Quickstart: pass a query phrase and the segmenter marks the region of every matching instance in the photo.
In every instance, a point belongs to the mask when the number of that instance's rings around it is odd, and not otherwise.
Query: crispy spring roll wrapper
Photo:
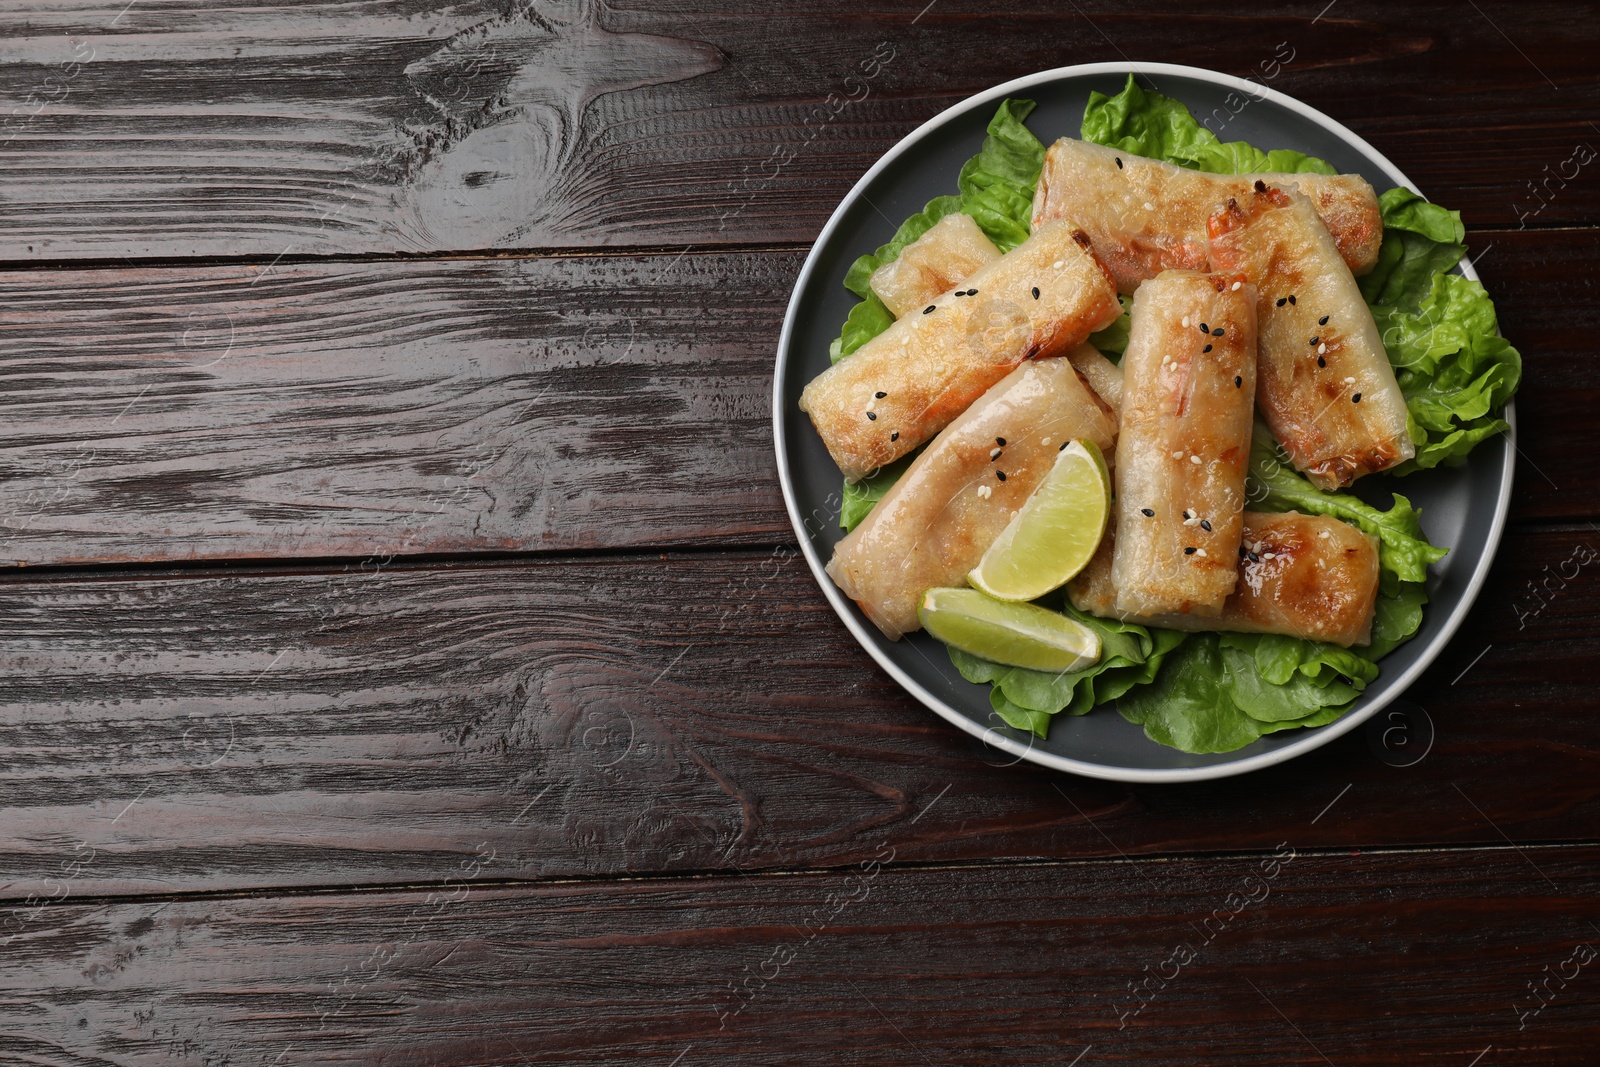
[[[838,544],[826,569],[838,585],[891,640],[920,627],[916,608],[928,588],[963,585],[968,573],[1053,466],[1062,447],[1073,438],[1090,439],[1103,450],[1110,450],[1116,434],[1116,417],[1084,383],[1067,358],[1045,358],[1020,365],[940,433],[858,527]]]
[[[1335,518],[1295,513],[1243,513],[1243,554],[1236,554],[1237,583],[1219,615],[1208,618],[1187,614],[1143,616],[1118,610],[1111,568],[1117,534],[1110,528],[1090,564],[1067,587],[1073,606],[1092,615],[1159,627],[1192,631],[1207,630],[1280,634],[1350,647],[1368,645],[1379,585],[1379,549],[1377,539]]]
[[[1066,356],[1098,397],[1114,411],[1120,410],[1124,376],[1122,368],[1108,359],[1093,345],[1086,343],[1067,351]]]
[[[1140,283],[1167,269],[1207,270],[1207,219],[1230,198],[1247,197],[1257,179],[1292,186],[1308,196],[1329,229],[1349,270],[1362,275],[1376,265],[1382,237],[1381,213],[1373,187],[1358,175],[1287,174],[1219,175],[1201,172],[1083,141],[1062,138],[1047,151],[1033,206],[1033,225],[1054,218],[1070,218],[1091,237],[1096,253],[1114,275],[1122,293],[1133,293]]]
[[[1000,258],[1000,252],[969,215],[957,213],[945,216],[915,241],[905,247],[896,259],[879,267],[871,276],[870,287],[897,319],[919,309],[960,284],[982,267]]]
[[[1253,421],[1256,354],[1256,290],[1240,275],[1169,270],[1141,286],[1135,298],[1129,342],[1123,360],[1124,373],[1115,486],[1120,531],[1112,572],[1117,610],[1142,615],[1165,613],[1218,614],[1234,588]]]
[[[1089,333],[1109,325],[1121,313],[1112,282],[1088,250],[1088,239],[1064,221],[1039,226],[1024,243],[967,278],[964,284],[904,318],[814,379],[799,400],[847,480],[854,481],[901,457],[935,435],[1027,358],[1060,354],[1084,341]]]
[[[1219,269],[1240,271],[1254,277],[1259,291],[1257,401],[1261,413],[1297,468],[1321,489],[1333,490],[1412,458],[1416,450],[1407,430],[1407,409],[1377,327],[1353,276],[1339,257],[1331,237],[1306,198],[1295,191],[1261,184],[1244,198],[1233,200],[1210,221],[1212,262]]]

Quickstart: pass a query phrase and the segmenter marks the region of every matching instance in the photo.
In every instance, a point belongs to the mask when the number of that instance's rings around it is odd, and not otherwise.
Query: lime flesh
[[[1060,451],[1051,470],[967,576],[974,587],[1000,600],[1025,601],[1037,599],[1068,581],[1088,564],[1102,539],[1109,514],[1111,494],[1110,477],[1102,454],[1092,441],[1074,440]]]
[[[918,615],[923,627],[933,636],[951,646],[993,662],[1045,671],[1069,672],[1081,669],[1098,661],[1102,652],[1099,634],[1068,617],[1032,604],[1000,601],[974,589],[934,588],[925,593]]]

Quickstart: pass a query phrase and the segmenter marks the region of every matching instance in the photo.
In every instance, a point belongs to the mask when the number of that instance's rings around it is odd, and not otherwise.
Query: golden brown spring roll
[[[1113,321],[1121,311],[1110,279],[1087,249],[1087,239],[1066,222],[1041,225],[1026,242],[969,277],[963,285],[904,318],[814,379],[799,400],[844,475],[851,482],[901,457],[934,436],[1025,359],[1062,353]]]
[[[1115,486],[1120,531],[1112,571],[1117,610],[1142,615],[1165,613],[1218,614],[1234,588],[1253,421],[1256,351],[1256,290],[1239,275],[1169,270],[1142,285],[1135,297],[1129,342],[1123,360],[1124,373]]]
[[[905,247],[896,259],[882,265],[871,275],[870,286],[897,319],[919,309],[960,284],[982,267],[998,259],[1002,255],[969,215],[957,213],[945,216],[915,241]]]
[[[1295,187],[1309,197],[1332,234],[1347,267],[1359,275],[1375,266],[1382,240],[1382,216],[1372,186],[1358,175],[1287,174],[1219,175],[1201,172],[1083,141],[1063,138],[1048,149],[1032,209],[1034,224],[1054,218],[1070,218],[1091,237],[1096,253],[1116,277],[1120,291],[1131,294],[1141,282],[1167,269],[1207,270],[1207,219],[1230,197],[1246,197],[1258,179]]]
[[[1122,396],[1123,370],[1118,364],[1113,363],[1091,344],[1085,343],[1070,350],[1066,356],[1098,397],[1114,411],[1119,410]]]
[[[1378,329],[1354,279],[1308,199],[1294,191],[1261,184],[1245,197],[1232,201],[1210,221],[1212,263],[1219,269],[1245,272],[1256,280],[1258,291],[1258,408],[1296,467],[1318,486],[1329,491],[1412,458],[1415,450],[1407,429],[1407,410]]]
[[[968,573],[1053,466],[1060,448],[1075,437],[1089,440],[1108,451],[1115,439],[1116,417],[1086,386],[1067,358],[1045,358],[1020,365],[939,434],[857,528],[839,543],[826,569],[838,585],[891,640],[920,627],[916,609],[926,589],[964,584]]]
[[[1335,518],[1294,513],[1243,513],[1243,543],[1236,557],[1238,581],[1219,615],[1209,618],[1181,614],[1144,616],[1118,611],[1111,569],[1117,533],[1109,528],[1092,562],[1067,586],[1071,603],[1080,610],[1097,616],[1180,630],[1211,630],[1280,634],[1350,647],[1368,645],[1379,585],[1379,549],[1377,539]]]

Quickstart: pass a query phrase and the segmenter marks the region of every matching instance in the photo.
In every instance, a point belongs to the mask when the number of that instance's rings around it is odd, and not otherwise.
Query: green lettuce
[[[1261,151],[1243,142],[1221,142],[1213,133],[1195,120],[1186,106],[1175,99],[1141,89],[1130,72],[1125,88],[1114,97],[1091,91],[1080,132],[1084,140],[1211,173],[1304,172],[1338,173],[1328,162],[1290,150]]]
[[[954,667],[971,682],[992,683],[991,704],[997,714],[1010,726],[1046,737],[1052,716],[1062,713],[1080,715],[1105,702],[1116,699],[1134,687],[1152,681],[1165,657],[1185,640],[1186,634],[1094,617],[1078,611],[1069,604],[1057,604],[1065,614],[1098,633],[1102,643],[1102,656],[1095,664],[1076,672],[1052,672],[1002,665],[947,646]]]
[[[1118,710],[1127,720],[1143,727],[1147,736],[1161,744],[1192,753],[1230,752],[1256,741],[1263,735],[1285,729],[1324,725],[1338,718],[1356,691],[1336,680],[1329,682],[1330,692],[1297,672],[1290,677],[1300,681],[1283,692],[1273,692],[1255,664],[1253,651],[1222,644],[1241,636],[1204,633],[1192,635],[1163,666],[1155,683],[1140,687],[1118,700]]]

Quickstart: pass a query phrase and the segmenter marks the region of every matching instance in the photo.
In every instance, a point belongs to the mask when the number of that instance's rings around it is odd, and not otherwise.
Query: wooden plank
[[[770,378],[778,328],[801,257],[785,252],[187,268],[0,272],[0,387],[10,397],[0,447],[0,560],[28,565],[276,557],[314,558],[775,542],[789,538],[770,450]],[[1485,280],[1499,300],[1505,329],[1527,356],[1515,513],[1521,519],[1600,516],[1600,488],[1588,458],[1600,451],[1600,378],[1589,345],[1600,329],[1600,295],[1590,284],[1594,242],[1583,231],[1490,234],[1478,247]]]
[[[315,5],[269,0],[229,5],[196,20],[181,6],[120,0],[29,0],[0,10],[6,62],[0,64],[0,172],[7,198],[0,224],[0,261],[243,255],[266,257],[463,249],[809,241],[852,182],[898,138],[970,93],[1037,70],[1131,55],[1255,75],[1342,120],[1387,153],[1434,197],[1464,209],[1474,226],[1554,225],[1592,222],[1600,208],[1593,168],[1597,26],[1550,0],[1453,18],[1442,33],[1436,10],[1349,0],[1319,18],[1311,9],[1223,18],[1208,9],[1161,10],[1110,3],[1009,5],[1002,15],[975,0],[907,1],[869,11],[833,0],[786,5],[780,18],[760,3],[676,6],[496,0]]]
[[[67,905],[38,909],[10,942],[0,985],[0,1045],[20,1064],[134,1067],[169,1063],[462,1064],[785,1064],[828,1061],[858,1065],[1007,1064],[1273,1065],[1536,1062],[1557,1067],[1590,1063],[1600,1004],[1595,992],[1600,848],[1327,854],[1310,853],[1299,841],[1300,823],[1263,855],[1173,861],[912,869],[875,865],[798,876],[730,877],[505,889],[473,885],[495,876],[492,853],[439,891]],[[882,857],[898,851],[893,832],[882,837]]]
[[[1271,848],[1293,825],[1306,847],[1564,841],[1592,837],[1600,814],[1600,718],[1594,714],[1593,635],[1600,624],[1600,534],[1588,527],[1513,534],[1465,632],[1411,694],[1438,733],[1429,749],[1418,725],[1409,749],[1364,729],[1291,764],[1237,779],[1179,787],[1133,787],[1083,780],[1014,762],[936,719],[875,668],[836,619],[794,551],[546,561],[514,566],[352,567],[336,573],[190,572],[174,577],[7,578],[0,587],[0,793],[6,807],[0,838],[1,895],[18,901],[63,896],[422,881],[492,848],[498,877],[541,878],[847,864],[866,858],[888,834],[904,860],[938,862]]]
[[[589,548],[682,542],[751,543],[791,537],[778,494],[771,447],[770,388],[775,338],[799,256],[742,254],[388,263],[131,271],[15,272],[1,277],[0,382],[9,400],[0,450],[0,559],[29,564],[238,557],[312,557]]]

